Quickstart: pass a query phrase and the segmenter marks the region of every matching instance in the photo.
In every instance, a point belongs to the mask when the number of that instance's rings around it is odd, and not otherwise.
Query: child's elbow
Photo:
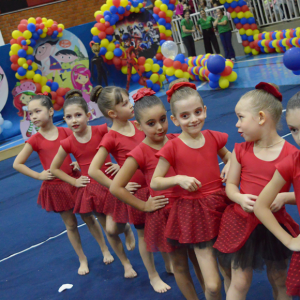
[[[114,196],[117,197],[117,190],[118,190],[113,183],[112,183],[109,189],[110,193]]]
[[[89,176],[94,179],[94,172],[93,168],[89,168],[88,173]]]
[[[157,185],[155,181],[155,179],[152,179],[150,183],[150,188],[156,191],[157,189]]]

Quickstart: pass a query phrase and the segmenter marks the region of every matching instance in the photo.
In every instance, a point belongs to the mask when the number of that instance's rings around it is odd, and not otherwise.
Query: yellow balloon
[[[144,64],[145,70],[145,72],[149,72],[151,70],[152,66],[151,64],[147,63]]]
[[[237,13],[235,11],[231,13],[231,18],[233,19],[237,17]]]
[[[252,49],[251,50],[250,46],[246,46],[244,49],[244,52],[247,54],[251,53]]]
[[[15,76],[18,80],[21,80],[25,78],[25,76],[20,76],[16,71]]]
[[[23,32],[23,37],[26,39],[30,39],[32,37],[32,33],[28,30],[27,30]]]
[[[40,83],[42,87],[43,86],[46,85],[46,84],[48,80],[45,76],[42,76]]]
[[[29,46],[27,52],[26,50],[27,55],[29,55],[33,54],[34,50],[33,48]]]
[[[126,7],[128,4],[128,0],[121,0],[121,3],[120,1],[121,6]]]
[[[266,40],[270,40],[271,39],[270,34],[269,32],[265,34],[265,38]]]
[[[108,47],[107,45],[107,50],[110,51],[112,51],[113,52],[115,48],[115,44],[111,42],[112,43],[109,43]]]
[[[258,34],[259,34],[259,30],[258,29],[254,29],[256,30],[253,30],[253,35]]]
[[[132,6],[131,5],[130,12],[134,12],[135,10],[136,9]]]
[[[183,72],[183,78],[189,79],[190,75],[189,72]]]
[[[259,53],[256,49],[252,49],[252,54],[254,55],[258,55]]]
[[[110,7],[113,5],[113,0],[107,0],[106,4]]]
[[[156,7],[160,8],[161,4],[162,6],[162,1],[158,0],[156,0],[154,4]]]
[[[140,12],[140,8],[139,7],[135,7],[134,10],[135,13],[139,13]]]
[[[34,61],[31,66],[32,66],[34,72],[35,71],[38,69],[38,66]]]
[[[293,46],[294,45],[296,47],[297,47],[296,42],[297,38],[293,38],[291,42]],[[275,48],[275,47],[274,46],[274,48]]]
[[[262,40],[261,43],[262,46],[265,47],[265,44],[266,40]]]
[[[142,8],[143,6],[142,2],[141,4],[140,2],[138,5],[139,8]]]
[[[50,93],[51,91],[50,87],[46,85],[42,86],[42,89],[41,89],[43,93],[46,92]]]
[[[12,53],[16,55],[17,53],[18,55],[18,51],[23,48],[19,45],[17,44],[15,44],[11,46],[11,49]]]
[[[31,17],[28,19],[28,23],[31,23],[36,24],[36,19],[32,17]]]
[[[45,23],[47,22],[47,18],[42,18],[42,22]]]
[[[242,29],[239,29],[239,33],[240,35],[244,35],[246,32],[244,28],[240,28]]]
[[[244,17],[247,19],[251,17],[253,17],[253,15],[250,11],[246,11],[244,14]]]
[[[106,47],[105,48],[109,45],[109,43],[108,39],[104,39],[102,40],[101,41],[100,46],[102,47]]]
[[[94,14],[95,19],[96,17],[96,16],[101,14],[101,11],[96,11]]]
[[[128,69],[127,66],[123,66],[121,69],[121,71],[123,74],[127,74]]]
[[[9,53],[9,56],[15,55],[14,54],[11,50]]]
[[[33,78],[35,74],[34,71],[27,71],[26,74],[26,78],[31,79]]]
[[[54,23],[55,22],[51,19],[49,19],[48,21],[47,19],[46,25],[47,27],[51,27]]]
[[[259,40],[258,34],[255,34],[254,36],[254,40]]]
[[[157,74],[153,74],[150,76],[150,80],[154,83],[156,83],[159,79],[159,75]]]
[[[166,12],[167,12],[168,8],[169,7],[165,4],[163,4],[160,6],[160,10]]]
[[[172,31],[170,30],[166,30],[165,35],[168,37],[172,35]]]
[[[109,6],[106,4],[105,4],[101,6],[101,11],[104,12],[109,10]]]
[[[226,60],[225,64],[226,66],[230,66],[232,69],[234,65],[232,61],[230,60]]]
[[[237,73],[233,71],[232,71],[230,75],[226,77],[229,81],[230,82],[234,82],[237,78]]]
[[[105,55],[106,59],[108,60],[112,60],[114,56],[114,55],[112,51],[107,51]]]
[[[169,76],[173,76],[175,72],[175,71],[174,67],[168,67],[166,71],[166,74]]]
[[[166,15],[168,17],[172,17],[173,15],[173,11],[169,10],[167,10]]]
[[[94,26],[91,30],[91,33],[95,36],[99,36],[97,35],[101,32],[95,27]]]
[[[21,66],[25,69],[28,69],[28,65],[29,64],[25,63]]]
[[[221,76],[221,78],[219,80],[219,86],[223,89],[228,88],[229,86],[229,80]]]
[[[12,32],[12,36],[15,40],[16,39],[21,36],[22,36],[22,34],[19,30],[15,30]]]
[[[252,29],[248,29],[247,31],[246,29],[246,35],[249,36],[253,35],[253,30]]]
[[[159,32],[161,33],[165,33],[166,31],[166,30],[165,26],[161,25],[159,25]]]
[[[285,37],[282,41],[282,43],[286,48],[287,44],[286,43],[287,39]]]
[[[178,78],[182,78],[183,76],[183,71],[179,69],[177,69],[174,74],[176,74],[174,75]]]
[[[229,4],[233,2],[233,0],[227,0],[227,4],[228,2]]]
[[[220,0],[220,4],[222,4],[222,5],[226,3],[226,0]]]
[[[43,33],[47,33],[48,30],[46,26],[43,30]]]
[[[19,66],[22,66],[28,61],[24,58],[19,58],[18,61]]]
[[[33,78],[33,81],[37,83],[40,83],[42,76],[39,74],[35,74]]]
[[[62,28],[64,31],[65,27],[63,24],[62,24],[58,24],[58,28]]]
[[[158,64],[153,64],[152,67],[152,72],[156,72],[155,73],[159,71],[160,67]]]
[[[161,53],[161,46],[159,46],[157,52],[157,53]]]
[[[153,59],[149,58],[145,60],[147,61],[145,63],[151,64],[152,67],[153,63]]]
[[[165,75],[161,74],[159,77],[159,81],[162,82],[164,82],[166,78]]]
[[[40,38],[44,38],[48,35],[45,33],[44,33],[40,35]],[[58,36],[59,36],[59,35],[58,34]]]
[[[239,12],[238,14],[237,12],[237,16],[240,20],[241,19],[244,17],[244,12]],[[227,2],[228,2],[228,1],[227,0]]]

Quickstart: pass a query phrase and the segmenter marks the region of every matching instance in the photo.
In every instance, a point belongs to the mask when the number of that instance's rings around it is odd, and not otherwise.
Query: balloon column
[[[223,4],[226,9],[231,15],[231,17],[237,29],[238,29],[242,39],[242,45],[244,46],[244,50],[246,54],[253,53],[251,54],[256,55],[259,53],[255,48],[254,44],[252,43],[254,40],[254,35],[259,33],[253,14],[249,10],[249,8],[245,0],[240,0],[236,1],[230,0],[220,0],[220,3]]]
[[[255,48],[258,52],[269,53],[275,52],[281,53],[285,52],[289,49],[295,47],[300,47],[300,27],[295,29],[291,29],[269,32],[265,32],[258,34],[254,35],[254,44]]]
[[[298,48],[292,48],[288,50],[287,50],[284,55],[283,58],[283,62],[286,68],[292,70],[295,75],[300,75],[300,49]]]
[[[187,59],[189,67],[188,70],[192,80],[196,80],[207,81],[209,82],[209,86],[214,89],[219,87],[223,89],[228,88],[230,83],[236,81],[238,75],[233,70],[234,63],[228,59],[224,59],[221,55],[217,55],[205,54],[207,55],[202,55],[192,58]]]
[[[22,81],[29,81],[34,82],[37,87],[36,93],[43,92],[51,92],[52,96],[52,100],[54,100],[54,109],[58,110],[62,108],[64,101],[63,97],[68,89],[60,88],[58,84],[46,78],[38,68],[38,66],[34,61],[34,55],[33,57],[34,48],[39,40],[43,38],[50,37],[54,40],[63,36],[64,24],[59,24],[51,19],[37,17],[36,19],[32,17],[27,20],[23,19],[18,26],[18,30],[14,30],[12,33],[12,38],[10,42],[11,46],[9,54],[10,55],[11,67],[13,71],[16,71],[15,77]]]

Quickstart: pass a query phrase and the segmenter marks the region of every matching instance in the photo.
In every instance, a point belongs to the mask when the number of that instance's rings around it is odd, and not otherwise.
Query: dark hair
[[[184,15],[187,13],[191,14],[190,13],[190,11],[191,10],[188,9],[184,10],[183,16]]]
[[[73,89],[69,91],[65,94],[65,99],[67,99],[75,97],[82,97],[82,91],[81,91],[77,89]]]
[[[128,91],[122,88],[114,86],[108,86],[103,88],[103,87],[99,85],[94,88],[93,89],[90,96],[91,101],[97,103],[100,110],[103,114],[105,117],[109,117],[108,115],[108,111],[113,109],[115,105],[119,104],[119,103],[123,102],[123,94],[125,94],[129,96]]]
[[[41,44],[37,46],[37,48],[35,50],[35,56],[37,52],[37,50],[38,48],[46,44],[50,44],[51,46],[56,45],[59,40],[55,40],[57,41],[48,41]],[[38,61],[34,55],[34,62],[40,65],[41,65],[41,62],[39,60]]]
[[[72,55],[78,57],[78,56],[75,51],[67,49],[62,50],[58,51],[55,55],[56,56],[60,54],[65,55]]]
[[[300,92],[298,92],[288,101],[286,109],[286,113],[287,115],[289,111],[292,110],[296,109],[300,109]]]
[[[164,106],[160,98],[159,99],[156,95],[152,95],[150,96],[146,96],[137,101],[134,106],[134,114],[137,121],[140,122],[141,118],[142,111],[148,108],[150,108],[157,105],[161,105],[163,108]]]
[[[47,96],[45,95],[36,95],[32,97],[32,99],[28,102],[30,103],[32,101],[36,100],[40,100],[40,104],[45,107],[49,110],[51,108],[53,108],[52,97],[50,93],[49,92]]]
[[[216,10],[220,10],[223,15],[224,15],[224,9],[223,8],[219,8]]]
[[[63,111],[65,112],[66,107],[72,105],[77,105],[81,107],[84,111],[87,114],[89,111],[89,109],[86,101],[81,97],[76,96],[74,97],[69,97],[69,98],[65,100],[63,107]]]

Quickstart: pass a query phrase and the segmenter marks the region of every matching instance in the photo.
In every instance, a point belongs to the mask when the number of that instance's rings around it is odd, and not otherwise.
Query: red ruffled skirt
[[[208,242],[215,238],[218,234],[222,215],[227,206],[229,201],[225,193],[225,187],[219,190],[210,194],[201,195],[196,198],[180,198],[174,203],[169,216],[165,233],[165,236],[173,243],[186,244],[198,244]]]
[[[146,218],[144,236],[147,247],[147,251],[152,252],[164,252],[168,253],[173,252],[176,248],[168,242],[165,236],[165,232],[170,212],[175,199],[169,197],[169,204],[165,207],[156,211],[149,213],[147,213]]]
[[[292,256],[288,272],[288,274],[286,282],[287,290],[287,294],[291,296],[300,296],[300,252],[294,252]]]
[[[49,212],[60,212],[67,211],[74,208],[76,196],[77,188],[63,181],[59,180],[54,180],[52,181],[43,181],[39,193],[37,203],[44,209]]]
[[[117,223],[125,223],[129,222],[128,205],[121,201],[115,197],[110,193],[109,193],[104,209],[104,213],[112,216],[113,220]]]
[[[127,204],[128,209],[129,223],[136,225],[140,225],[145,224],[146,217],[146,213],[138,210],[128,205]],[[135,192],[134,196],[141,200],[146,202],[148,199],[150,195],[148,187],[143,187],[145,188],[140,188]]]
[[[218,237],[214,246],[217,250],[223,253],[232,253],[237,251],[242,248],[248,239],[251,234],[260,222],[257,218],[254,213],[248,213],[243,210],[240,205],[236,204],[230,204],[227,208],[223,215]],[[291,235],[296,236],[299,234],[299,226],[291,217],[286,211],[284,207],[282,209],[274,214],[279,223],[284,225]]]
[[[108,189],[105,187],[94,181],[92,181],[84,187],[80,188],[77,189],[76,201],[75,202],[74,213],[78,213],[82,214],[94,212],[100,213],[104,213],[104,209],[105,203],[107,199],[108,194],[110,194]]]

